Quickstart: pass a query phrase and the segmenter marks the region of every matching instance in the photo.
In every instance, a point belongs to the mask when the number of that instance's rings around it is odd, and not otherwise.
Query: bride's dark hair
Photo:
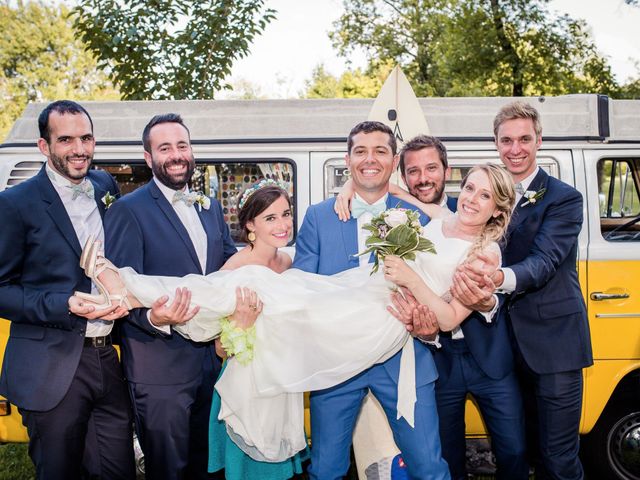
[[[247,196],[244,194],[238,198],[247,197],[239,210],[238,217],[239,225],[242,230],[240,240],[247,243],[252,246],[253,242],[248,239],[249,231],[247,227],[247,223],[253,220],[270,206],[280,197],[285,197],[291,208],[291,200],[287,191],[282,187],[275,185],[267,185],[260,187],[254,185],[248,188],[256,190]]]

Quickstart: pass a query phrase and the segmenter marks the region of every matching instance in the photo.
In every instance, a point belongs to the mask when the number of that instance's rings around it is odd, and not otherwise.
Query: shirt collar
[[[356,193],[354,194],[354,198],[356,198],[362,202],[366,204],[373,205],[384,204],[385,206],[388,198],[388,192],[387,192],[379,199],[373,203],[370,203],[366,201]]]
[[[177,191],[165,185],[154,176],[153,180],[156,184],[163,195],[167,200],[171,204],[172,204],[175,192]],[[189,188],[187,184],[183,189],[184,193],[189,193]]]
[[[60,187],[71,187],[75,184],[61,174],[50,166],[48,162],[45,164],[45,169],[48,177],[55,186]],[[89,181],[86,175],[80,183],[87,181]]]
[[[527,177],[522,180],[519,182],[522,186],[525,192],[529,189],[528,188],[537,174],[538,174],[540,167],[536,166],[535,170]]]

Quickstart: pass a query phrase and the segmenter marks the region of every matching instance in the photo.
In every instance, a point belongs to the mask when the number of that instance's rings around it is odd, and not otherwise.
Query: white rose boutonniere
[[[543,188],[537,191],[528,190],[524,192],[523,197],[528,200],[520,206],[524,207],[530,204],[535,204],[538,200],[542,199],[546,191],[546,188]]]
[[[112,195],[110,192],[106,192],[106,193],[101,199],[105,207],[105,209],[109,209],[112,204],[117,200],[117,196],[116,195]]]
[[[207,210],[210,208],[211,204],[211,199],[207,196],[201,192],[196,192],[195,202],[198,206],[199,210],[203,209]]]

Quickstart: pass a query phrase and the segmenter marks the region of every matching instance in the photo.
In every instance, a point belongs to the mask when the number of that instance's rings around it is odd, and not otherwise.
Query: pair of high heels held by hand
[[[129,310],[133,308],[128,298],[128,292],[123,286],[121,292],[117,294],[110,293],[104,284],[98,277],[106,270],[110,270],[119,275],[118,269],[107,259],[101,253],[101,242],[90,237],[87,241],[83,249],[80,259],[80,266],[96,286],[98,290],[99,294],[93,294],[75,291],[74,295],[81,299],[94,304],[97,310],[111,307],[114,305],[122,306]]]

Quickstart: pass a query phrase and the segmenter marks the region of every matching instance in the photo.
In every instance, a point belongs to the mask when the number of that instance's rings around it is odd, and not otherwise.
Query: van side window
[[[640,158],[614,158],[612,159],[601,159],[597,164],[600,219],[602,236],[609,241],[640,241]]]
[[[240,196],[246,188],[254,183],[266,178],[280,181],[287,186],[295,208],[294,186],[294,172],[293,163],[282,161],[277,162],[256,160],[229,162],[214,162],[212,159],[197,160],[196,169],[189,184],[189,188],[194,191],[199,191],[210,197],[218,200],[221,204],[225,221],[229,227],[233,239],[237,244],[240,240],[240,231],[237,214],[238,210],[237,205]],[[94,162],[95,167],[106,170],[115,177],[123,195],[131,192],[147,183],[152,177],[151,171],[145,164],[137,163],[127,163],[100,161],[100,163]]]

